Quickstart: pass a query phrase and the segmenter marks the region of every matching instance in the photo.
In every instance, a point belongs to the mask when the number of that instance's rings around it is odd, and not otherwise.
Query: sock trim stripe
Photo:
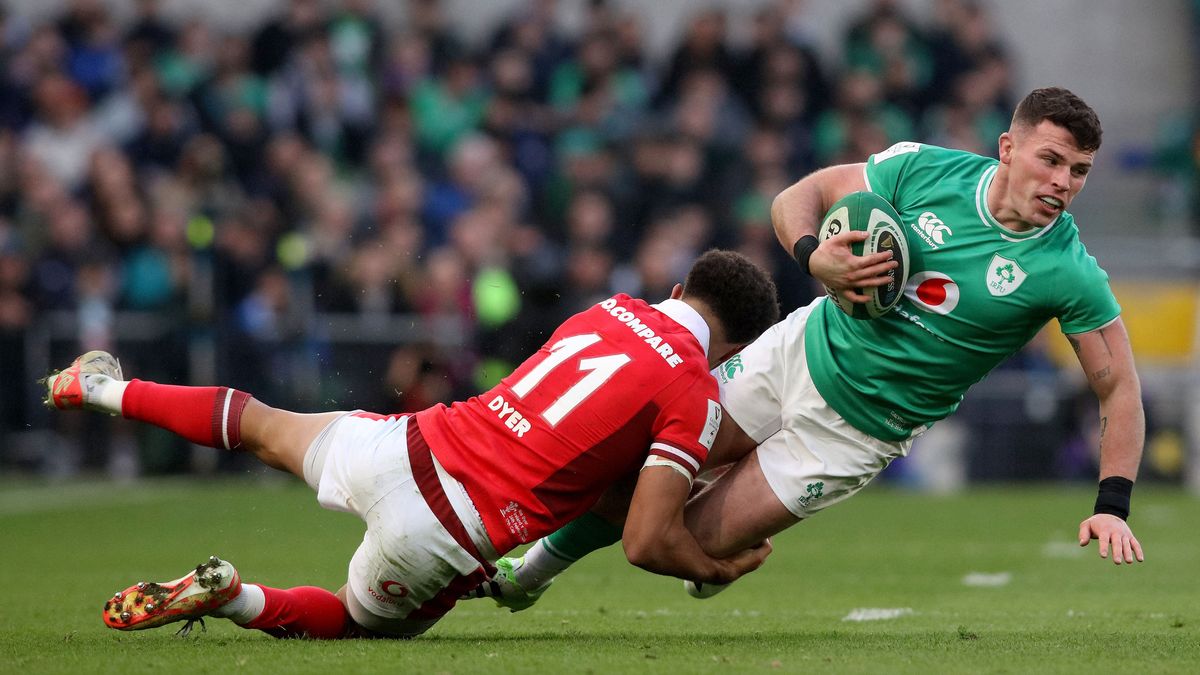
[[[226,389],[225,396],[221,418],[221,436],[223,444],[226,450],[232,450],[229,441],[228,428],[230,404],[234,393],[234,389]]]
[[[579,558],[572,557],[556,549],[544,538],[542,538],[541,543],[546,552],[559,559],[565,562],[572,563],[578,562]]]
[[[242,415],[248,403],[252,397],[248,393],[238,390],[232,390],[232,395],[229,404],[229,411],[226,418],[228,433],[228,442],[230,446],[229,450],[238,450],[242,445],[240,421]]]

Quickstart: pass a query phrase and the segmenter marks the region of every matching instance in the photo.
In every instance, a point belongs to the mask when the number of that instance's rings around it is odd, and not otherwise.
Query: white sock
[[[84,402],[91,407],[111,414],[120,415],[122,411],[121,405],[124,393],[129,383],[126,381],[114,379],[106,375],[94,374],[84,374],[82,390]]]
[[[553,551],[545,537],[536,542],[525,554],[523,564],[514,570],[514,576],[517,582],[526,590],[535,589],[547,583],[571,566],[577,560],[571,560],[559,553]]]
[[[243,583],[239,594],[223,606],[213,611],[211,615],[215,617],[229,618],[235,623],[242,625],[246,624],[257,618],[265,610],[265,594],[261,587],[253,584]]]

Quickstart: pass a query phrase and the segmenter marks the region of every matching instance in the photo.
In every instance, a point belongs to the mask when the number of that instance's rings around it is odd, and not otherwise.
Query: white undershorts
[[[727,413],[759,445],[756,452],[764,476],[779,500],[801,520],[856,493],[897,457],[906,455],[913,441],[888,442],[871,437],[850,425],[824,401],[812,380],[805,355],[804,334],[808,317],[823,297],[796,310],[714,371],[720,386],[721,402]]]
[[[383,416],[358,412],[344,414],[326,427],[307,450],[303,478],[318,492],[318,501],[324,508],[356,514],[366,522],[367,530],[349,565],[347,602],[352,618],[365,628],[409,638],[427,630],[453,605],[466,584],[472,586],[482,580],[481,562],[460,545],[439,519],[421,491],[410,460],[407,432],[412,416]],[[480,555],[493,562],[497,557],[481,521],[462,484],[445,472],[435,458],[429,455],[454,517],[458,517]]]

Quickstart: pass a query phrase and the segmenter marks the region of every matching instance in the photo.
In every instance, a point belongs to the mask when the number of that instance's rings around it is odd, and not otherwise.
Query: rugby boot
[[[66,369],[52,373],[43,380],[47,388],[43,403],[48,407],[63,410],[86,408],[93,408],[88,403],[86,394],[89,387],[93,388],[107,380],[124,380],[120,362],[109,353],[101,350],[94,350],[85,353],[74,360]]]
[[[241,592],[241,581],[236,569],[229,563],[213,555],[207,561],[197,566],[193,572],[173,581],[160,583],[140,582],[116,594],[105,603],[102,617],[105,625],[118,630],[142,630],[180,621],[189,622],[178,632],[184,636],[190,632],[193,622],[199,620],[203,628],[202,618],[234,599]]]
[[[553,578],[536,588],[526,589],[516,580],[515,573],[524,563],[524,558],[515,558],[503,557],[495,562],[497,573],[464,595],[461,599],[491,597],[499,607],[507,608],[512,612],[522,611],[534,605],[553,582]]]

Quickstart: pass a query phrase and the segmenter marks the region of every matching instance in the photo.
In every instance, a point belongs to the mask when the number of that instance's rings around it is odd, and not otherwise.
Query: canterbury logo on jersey
[[[955,308],[960,298],[960,291],[957,283],[947,275],[939,272],[927,271],[911,275],[905,289],[905,297],[920,309],[940,315],[947,315]]]
[[[936,249],[945,244],[948,239],[953,233],[950,227],[946,224],[931,211],[926,211],[919,215],[917,223],[909,225],[923,241],[932,248]]]

